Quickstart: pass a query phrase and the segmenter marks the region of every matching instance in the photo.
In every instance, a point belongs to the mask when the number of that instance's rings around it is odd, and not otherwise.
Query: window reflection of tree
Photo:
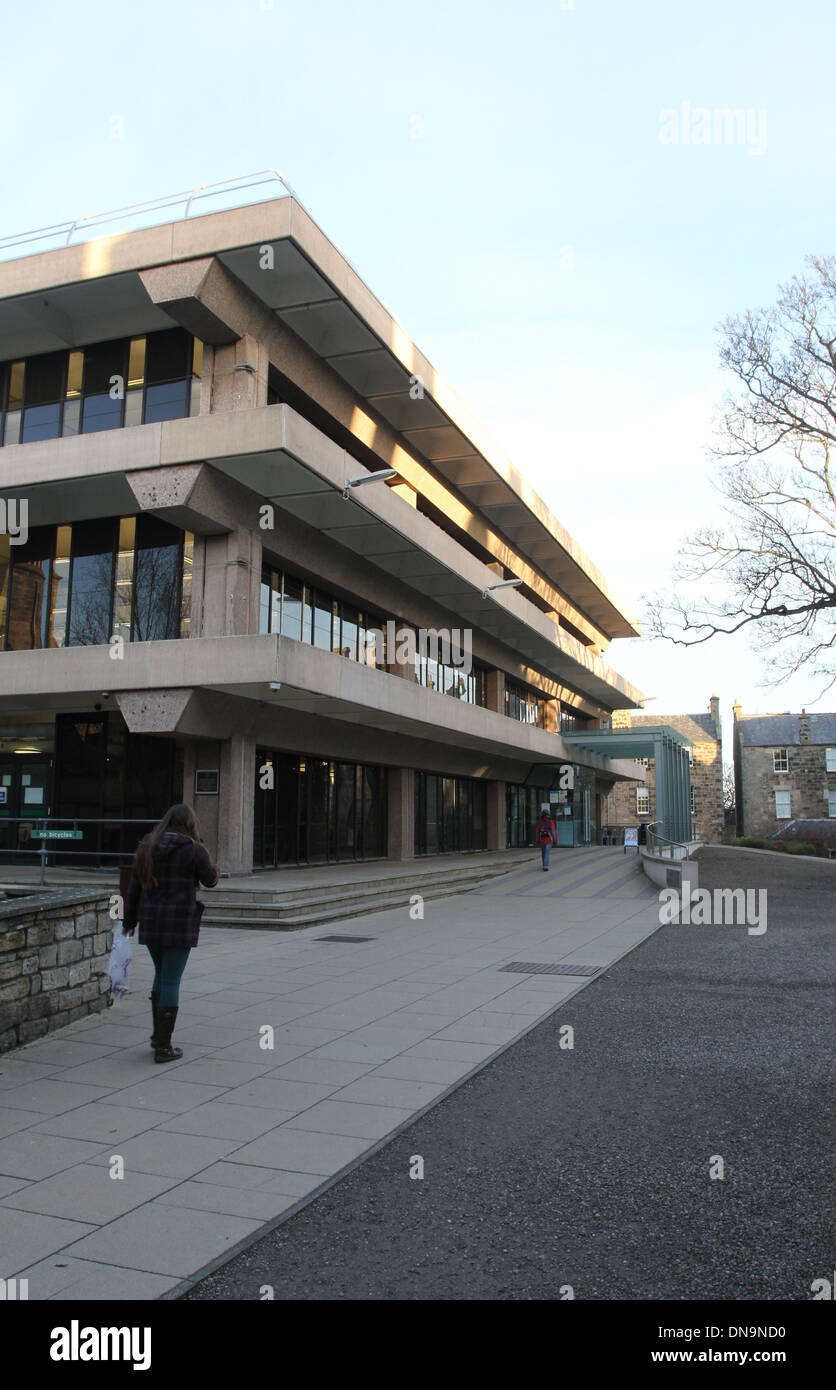
[[[179,636],[180,583],[181,579],[180,548],[179,543],[163,547],[138,548],[135,555],[133,641],[146,641],[173,639]]]

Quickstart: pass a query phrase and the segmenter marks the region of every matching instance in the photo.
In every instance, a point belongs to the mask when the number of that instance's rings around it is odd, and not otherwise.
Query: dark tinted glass
[[[180,603],[182,564],[182,532],[168,523],[148,515],[138,518],[134,567],[134,608],[132,640],[139,641],[172,640],[180,637]]]
[[[145,385],[150,386],[187,377],[191,374],[192,337],[184,330],[179,328],[151,334],[147,338],[145,374]]]
[[[68,645],[91,645],[107,643],[111,635],[113,602],[113,584],[117,526],[115,518],[74,524],[73,539]]]
[[[88,346],[85,350],[84,363],[83,392],[85,396],[108,394],[113,383],[111,379],[115,376],[121,377],[123,392],[126,386],[128,344],[126,340],[114,340],[110,342]]]
[[[25,379],[25,399],[24,404],[26,408],[56,402],[63,399],[67,353],[62,351],[33,357],[27,360]]]
[[[146,390],[144,423],[156,422],[172,419],[183,418],[187,415],[188,385],[187,380],[178,380],[167,384],[150,387]]]

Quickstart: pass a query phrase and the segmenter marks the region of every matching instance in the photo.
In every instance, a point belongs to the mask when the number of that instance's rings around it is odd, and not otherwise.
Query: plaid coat
[[[181,834],[166,832],[154,850],[153,869],[156,885],[149,890],[143,890],[134,865],[134,870],[125,900],[123,926],[127,932],[139,923],[138,941],[151,947],[176,948],[194,947],[198,941],[203,905],[196,900],[196,887],[198,882],[213,888],[218,881],[218,874],[204,846]]]

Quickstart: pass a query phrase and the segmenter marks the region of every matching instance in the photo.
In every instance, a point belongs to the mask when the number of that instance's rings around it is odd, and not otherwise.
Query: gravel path
[[[556,1300],[570,1284],[577,1299],[811,1299],[810,1282],[832,1271],[833,1091],[833,1002],[836,865],[710,848],[702,852],[700,887],[737,886],[768,890],[768,929],[762,936],[749,935],[745,926],[666,926],[320,1198],[184,1295],[184,1299],[258,1299],[265,1283],[283,1300]],[[560,1048],[561,1027],[574,1028],[574,1049]],[[409,1178],[413,1155],[423,1157],[424,1179]],[[708,1176],[714,1155],[724,1161],[724,1179]]]

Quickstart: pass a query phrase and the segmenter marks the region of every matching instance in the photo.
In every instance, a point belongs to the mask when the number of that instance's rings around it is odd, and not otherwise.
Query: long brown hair
[[[189,805],[181,804],[172,805],[150,833],[141,840],[135,855],[135,870],[142,887],[146,891],[155,886],[157,881],[153,873],[153,857],[157,844],[165,833],[176,833],[187,836],[196,842],[200,840],[199,828],[194,811]]]

